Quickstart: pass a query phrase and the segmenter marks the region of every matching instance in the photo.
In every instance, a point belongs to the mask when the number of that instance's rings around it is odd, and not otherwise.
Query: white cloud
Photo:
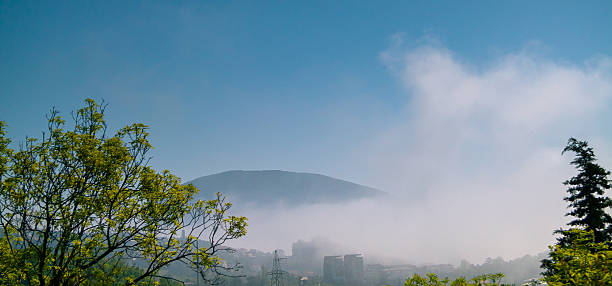
[[[322,235],[337,241],[356,251],[404,258],[413,262],[456,262],[463,257],[478,263],[487,257],[502,256],[508,258],[544,251],[553,240],[551,231],[563,225],[565,209],[563,181],[575,172],[568,164],[569,156],[560,156],[563,145],[570,136],[591,140],[597,149],[611,147],[609,134],[602,133],[612,121],[612,61],[605,57],[596,58],[583,65],[574,65],[546,59],[523,52],[503,56],[493,63],[482,67],[459,61],[449,50],[437,45],[424,45],[408,50],[396,45],[381,54],[381,59],[405,88],[407,96],[405,114],[392,127],[378,132],[357,154],[367,154],[361,161],[368,170],[374,170],[375,186],[392,192],[399,198],[393,202],[362,201],[340,206],[318,206],[275,212],[269,210],[250,213],[255,221],[247,242],[262,241],[261,247],[272,249],[274,244],[289,247],[291,241]]]
[[[456,60],[450,51],[440,47],[424,46],[405,52],[384,52],[381,57],[405,87],[410,99],[406,122],[399,122],[396,128],[386,131],[374,145],[374,149],[383,151],[373,153],[374,164],[399,164],[407,173],[428,177],[433,173],[437,176],[465,176],[482,181],[488,178],[473,171],[478,170],[494,176],[515,172],[523,169],[528,161],[548,149],[560,150],[564,141],[571,136],[587,136],[593,139],[604,134],[587,133],[601,129],[609,115],[612,92],[609,59],[602,58],[595,64],[581,67],[539,59],[526,53],[507,55],[489,67],[478,69]],[[406,176],[411,181],[413,176]]]

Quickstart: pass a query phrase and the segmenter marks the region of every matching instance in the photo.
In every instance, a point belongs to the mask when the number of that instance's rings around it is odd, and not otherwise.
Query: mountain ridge
[[[324,203],[339,203],[366,198],[384,196],[388,193],[374,188],[320,174],[303,172],[296,172],[280,170],[230,170],[218,173],[200,177],[187,182],[197,187],[200,191],[195,197],[199,199],[206,199],[211,197],[217,192],[224,194],[233,202],[249,203],[259,206],[266,206],[272,204],[298,205]]]

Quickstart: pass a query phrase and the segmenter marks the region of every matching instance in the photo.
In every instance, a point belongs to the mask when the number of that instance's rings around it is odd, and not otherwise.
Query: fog
[[[515,258],[527,254],[536,254],[546,250],[553,241],[552,231],[564,225],[567,220],[562,182],[575,173],[569,163],[572,154],[560,155],[569,136],[588,140],[595,149],[603,166],[609,170],[612,166],[609,122],[612,106],[612,59],[599,55],[579,66],[545,58],[531,47],[514,53],[499,55],[485,64],[465,62],[443,46],[431,42],[407,48],[398,35],[394,44],[380,54],[380,60],[406,92],[406,106],[397,120],[372,132],[371,136],[359,143],[350,162],[368,171],[366,184],[388,192],[390,197],[337,204],[330,204],[238,210],[250,219],[247,237],[232,244],[239,247],[255,248],[267,251],[278,248],[290,253],[292,243],[300,239],[326,238],[341,246],[347,252],[397,259],[412,263],[457,263],[462,259],[478,263],[489,257]]]

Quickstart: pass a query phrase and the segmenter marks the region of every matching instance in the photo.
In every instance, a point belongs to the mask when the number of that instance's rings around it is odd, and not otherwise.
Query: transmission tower
[[[267,274],[271,276],[271,286],[282,286],[284,285],[283,281],[283,277],[287,272],[281,269],[281,260],[287,258],[280,258],[278,255],[278,250],[275,250],[274,253],[273,267],[271,271]]]

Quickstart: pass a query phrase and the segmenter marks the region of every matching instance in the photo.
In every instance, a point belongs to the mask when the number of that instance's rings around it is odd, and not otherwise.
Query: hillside
[[[364,198],[380,196],[387,193],[373,188],[319,174],[291,172],[276,170],[244,171],[234,170],[201,177],[188,182],[197,187],[200,191],[197,197],[203,199],[212,197],[214,193],[221,192],[234,202],[248,203],[260,206],[275,204],[295,205],[323,203],[337,203]]]

